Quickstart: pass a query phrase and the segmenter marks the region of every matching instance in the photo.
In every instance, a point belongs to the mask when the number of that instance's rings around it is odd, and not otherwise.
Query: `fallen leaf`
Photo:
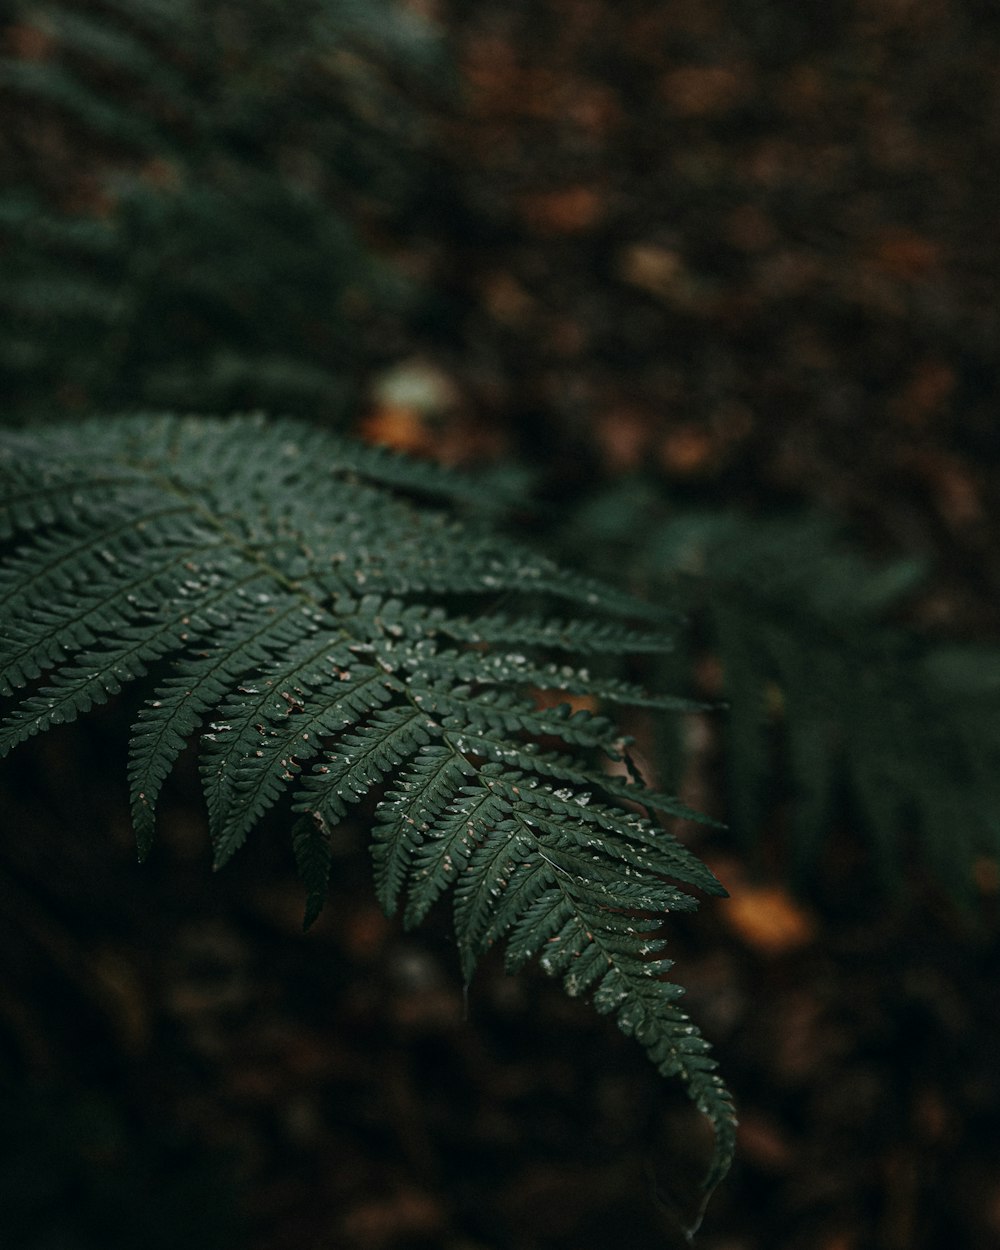
[[[369,1250],[400,1244],[403,1238],[431,1238],[436,1240],[444,1230],[444,1214],[438,1200],[429,1193],[407,1186],[400,1188],[380,1199],[361,1203],[345,1214],[341,1226],[342,1235],[350,1246],[362,1246]]]
[[[884,271],[897,278],[910,279],[918,277],[937,264],[940,258],[940,247],[935,242],[905,227],[894,227],[883,233],[876,246],[875,263]]]
[[[612,472],[626,472],[639,468],[647,453],[652,423],[651,416],[632,406],[618,406],[598,416],[595,422],[594,435],[600,449],[602,460]]]
[[[583,234],[598,225],[606,214],[606,197],[596,188],[583,185],[576,185],[521,198],[519,206],[522,215],[529,227],[538,233],[547,234]]]
[[[39,26],[28,23],[14,23],[3,32],[5,42],[16,59],[33,62],[40,62],[50,59],[57,47],[57,41],[53,34]]]
[[[507,273],[498,273],[490,276],[483,290],[484,303],[494,319],[504,325],[511,326],[523,325],[532,317],[536,309],[536,302],[529,293],[517,280]]]
[[[954,369],[943,360],[928,360],[917,363],[909,380],[892,402],[892,410],[900,421],[914,427],[925,427],[944,410],[954,391],[957,381]]]
[[[651,243],[642,242],[623,248],[618,261],[618,273],[625,282],[659,297],[669,294],[672,287],[682,274],[684,267],[683,261],[679,253],[671,249]]]
[[[1000,893],[1000,866],[996,859],[980,856],[975,861],[973,868],[973,878],[976,886],[982,895],[993,897]]]
[[[689,65],[672,70],[663,76],[660,85],[661,94],[671,109],[680,116],[697,117],[726,112],[733,108],[746,93],[747,75],[723,66],[699,66]]]
[[[367,442],[411,454],[427,453],[434,445],[420,412],[412,407],[386,405],[372,411],[361,420],[358,430],[361,438]]]
[[[714,466],[716,450],[716,444],[709,431],[692,424],[685,424],[669,432],[662,441],[660,448],[660,460],[664,467],[673,474],[688,476],[697,474]]]
[[[779,885],[756,885],[745,881],[734,887],[731,882],[726,884],[732,896],[720,913],[726,923],[745,944],[764,955],[775,956],[805,947],[816,938],[816,923],[810,913]]]
[[[789,1171],[795,1159],[795,1151],[781,1127],[766,1116],[751,1111],[741,1114],[738,1132],[738,1148],[740,1157],[766,1171],[773,1173],[781,1173]]]

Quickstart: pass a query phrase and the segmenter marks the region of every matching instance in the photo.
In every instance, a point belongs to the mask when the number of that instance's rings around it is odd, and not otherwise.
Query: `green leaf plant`
[[[3,434],[0,444],[0,523],[6,556],[0,580],[4,622],[0,687],[9,704],[0,732],[0,752],[77,717],[144,677],[148,695],[132,729],[128,768],[132,817],[141,859],[150,852],[160,789],[187,742],[196,735],[215,864],[223,866],[286,793],[296,814],[291,843],[307,893],[307,926],[324,905],[331,865],[330,831],[366,796],[377,798],[371,830],[375,885],[382,906],[413,926],[450,890],[457,945],[466,982],[485,951],[503,939],[511,972],[534,959],[572,995],[585,994],[643,1046],[663,1076],[678,1078],[714,1128],[715,1151],[705,1183],[706,1198],[731,1164],[735,1125],[732,1103],[704,1039],[678,1005],[683,990],[666,979],[664,917],[697,906],[692,890],[724,894],[714,876],[660,821],[697,815],[638,780],[627,754],[628,742],[608,717],[535,697],[554,690],[616,704],[675,710],[684,704],[602,674],[602,659],[665,647],[662,618],[635,601],[512,543],[469,507],[470,481],[290,422],[146,415]]]
[[[827,847],[846,818],[858,824],[870,847],[872,884],[898,897],[922,875],[972,917],[980,902],[976,870],[1000,859],[1000,652],[995,645],[954,641],[908,623],[907,603],[923,589],[928,570],[915,559],[874,560],[850,543],[833,518],[807,511],[760,517],[736,509],[685,508],[635,480],[607,491],[576,512],[566,551],[596,551],[624,584],[642,587],[645,598],[673,609],[684,622],[671,653],[653,657],[653,685],[704,695],[692,681],[697,653],[705,649],[719,660],[722,694],[731,709],[719,722],[726,729],[727,820],[745,850],[753,850],[776,829],[775,803],[784,800],[789,876],[803,888],[819,880]],[[677,777],[683,766],[683,746],[666,724],[659,775]]]

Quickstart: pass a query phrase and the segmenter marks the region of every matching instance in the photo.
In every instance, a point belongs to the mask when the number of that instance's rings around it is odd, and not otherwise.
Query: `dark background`
[[[265,406],[455,465],[518,464],[544,506],[521,523],[549,543],[616,485],[635,483],[693,508],[824,509],[846,528],[859,552],[924,559],[928,582],[899,624],[934,637],[995,645],[997,622],[998,181],[1000,16],[993,4],[953,0],[875,0],[830,6],[790,0],[478,0],[367,7],[248,3],[17,5],[0,17],[0,362],[10,421],[61,419],[150,405],[215,412]],[[186,758],[166,794],[160,845],[150,864],[135,865],[124,799],[128,701],[20,751],[3,771],[0,867],[0,1242],[20,1250],[177,1246],[370,1250],[595,1250],[682,1245],[707,1144],[698,1117],[611,1025],[531,971],[512,980],[487,963],[464,1001],[445,913],[412,935],[382,917],[371,895],[363,818],[340,830],[330,906],[307,937],[280,813],[223,874],[212,877],[193,758]],[[778,809],[753,850],[722,831],[697,842],[733,895],[674,926],[675,972],[736,1096],[742,1123],[737,1166],[711,1204],[698,1242],[707,1250],[905,1250],[949,1244],[985,1250],[1000,1242],[1000,1009],[995,972],[997,860],[977,860],[972,902],[960,907],[915,856],[893,889],[875,881],[862,822],[846,800],[830,820],[824,873],[795,893]],[[692,723],[684,787],[725,818],[723,714]],[[712,689],[713,646],[704,645],[699,680]]]

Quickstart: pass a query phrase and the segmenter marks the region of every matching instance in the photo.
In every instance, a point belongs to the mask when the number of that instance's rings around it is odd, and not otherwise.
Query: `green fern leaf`
[[[263,667],[251,686],[242,686],[220,706],[211,733],[203,735],[203,775],[218,866],[239,847],[261,817],[280,797],[305,763],[320,754],[323,740],[390,699],[392,686],[382,670],[359,665],[340,639],[324,634],[318,641],[315,635],[308,636],[291,660]],[[334,701],[324,697],[313,703],[313,694],[331,671],[339,672],[341,685]],[[347,671],[337,665],[349,662],[357,675],[348,681]]]
[[[17,613],[0,646],[10,706],[0,731],[0,749],[81,714],[157,666],[152,695],[134,723],[128,770],[139,855],[149,853],[161,787],[187,742],[196,737],[215,863],[222,866],[285,793],[301,816],[292,831],[292,849],[307,892],[306,925],[322,908],[331,866],[330,831],[364,800],[374,804],[372,848],[377,894],[389,912],[405,899],[404,922],[416,923],[450,888],[461,968],[467,980],[486,949],[506,939],[512,968],[534,956],[574,994],[585,991],[644,1045],[661,1071],[681,1078],[717,1129],[713,1184],[732,1154],[732,1109],[703,1040],[678,1007],[661,950],[663,918],[696,905],[691,890],[720,894],[715,878],[651,813],[695,817],[675,799],[615,773],[628,742],[606,715],[539,704],[537,689],[586,693],[603,701],[669,709],[686,705],[551,657],[568,650],[614,653],[616,630],[626,643],[640,605],[529,553],[454,511],[470,494],[461,479],[359,449],[295,423],[159,417],[113,421],[11,436],[0,445],[0,517],[14,539],[0,579],[0,595]],[[545,598],[576,602],[621,619],[617,622],[557,620],[536,609]],[[532,606],[523,619],[494,610],[499,592]],[[416,503],[410,496],[430,494],[445,504]]]
[[[449,741],[448,745],[424,744],[415,758],[397,779],[398,789],[388,791],[379,806],[373,832],[372,852],[375,869],[375,886],[380,901],[389,915],[396,911],[400,892],[407,882],[407,875],[425,837],[432,829],[436,838],[445,837],[440,818],[441,814],[458,796],[461,787],[477,770]],[[429,888],[420,895],[422,902],[406,914],[414,922],[421,919],[438,894]],[[415,867],[410,887],[412,901],[416,898],[418,871]]]
[[[502,797],[494,792],[488,780],[496,771],[494,766],[487,765],[479,769],[475,783],[461,787],[442,815],[426,830],[417,847],[412,853],[412,865],[408,885],[408,900],[404,919],[409,926],[419,923],[444,891],[455,884],[467,867],[469,859],[483,831],[493,829],[506,818],[507,812]]]
[[[664,631],[644,632],[626,627],[620,623],[597,620],[568,620],[535,616],[511,617],[496,612],[471,619],[441,619],[440,631],[455,640],[493,643],[511,646],[541,647],[552,650],[569,651],[579,654],[662,652],[672,650],[673,642]]]
[[[322,911],[328,887],[332,860],[329,832],[320,822],[305,818],[297,822],[292,835],[293,851],[299,875],[307,892],[307,901],[303,921],[303,930],[310,928]]]
[[[233,682],[270,653],[260,637],[261,628],[257,622],[240,617],[235,628],[225,632],[210,650],[191,659],[181,658],[175,666],[179,675],[168,679],[141,713],[133,729],[130,753],[129,776],[132,799],[132,818],[141,859],[149,853],[155,829],[155,806],[162,784],[190,736],[199,727],[206,712],[218,706]],[[289,599],[282,619],[288,627],[281,636],[294,635],[296,622],[299,628],[309,629],[309,622],[298,600]],[[267,618],[264,623],[269,639],[276,634],[274,618]]]

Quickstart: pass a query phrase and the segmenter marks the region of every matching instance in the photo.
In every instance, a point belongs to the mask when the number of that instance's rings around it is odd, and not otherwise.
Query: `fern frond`
[[[499,511],[521,501],[520,493],[496,480],[489,482],[489,490],[484,490],[484,483],[480,477],[445,468],[432,461],[418,460],[386,447],[370,445],[340,437],[332,449],[342,472],[353,472],[359,478],[418,495],[473,506],[475,511]]]
[[[577,758],[566,754],[541,750],[535,742],[517,742],[506,736],[479,731],[470,734],[467,729],[460,740],[465,750],[490,761],[502,762],[509,766],[540,777],[574,785],[586,794],[595,790],[668,815],[699,823],[713,823],[710,818],[684,804],[674,796],[658,793],[639,783],[627,782],[620,776],[595,769],[582,769]]]
[[[572,805],[588,813],[588,804],[559,797],[546,788],[493,777],[486,782],[500,809],[491,814],[491,832],[462,859],[466,869],[456,889],[455,927],[468,977],[479,954],[511,929],[515,940],[508,948],[508,965],[515,969],[545,946],[539,962],[548,974],[560,977],[571,996],[591,990],[597,1010],[616,1014],[620,1026],[642,1044],[663,1074],[680,1077],[715,1129],[717,1145],[724,1153],[714,1164],[706,1183],[710,1189],[723,1177],[735,1143],[732,1107],[707,1046],[692,1022],[673,1004],[681,990],[663,980],[671,964],[658,955],[663,943],[656,938],[664,913],[695,907],[695,901],[664,878],[720,889],[705,869],[681,849],[649,840],[648,829],[641,843],[603,829],[600,838],[568,821],[547,820],[546,814]]]
[[[281,798],[291,777],[297,775],[305,763],[319,755],[324,740],[390,700],[395,683],[382,669],[362,665],[335,635],[308,635],[291,660],[265,665],[250,685],[242,686],[219,706],[211,734],[203,735],[203,775],[217,864],[221,865],[243,842],[265,811]],[[311,697],[327,683],[332,672],[338,674],[340,684],[335,699]]]
[[[284,794],[299,814],[291,845],[308,894],[306,923],[316,918],[325,895],[331,862],[330,831],[364,800],[374,803],[373,856],[378,897],[390,912],[405,898],[404,920],[414,924],[451,888],[456,936],[465,977],[489,946],[506,939],[512,967],[534,955],[573,992],[593,991],[595,1003],[641,1041],[662,1071],[680,1077],[716,1127],[715,1181],[732,1151],[732,1110],[701,1037],[675,1005],[679,989],[666,982],[660,929],[667,914],[695,906],[692,890],[720,893],[715,877],[670,833],[641,812],[695,817],[675,799],[605,770],[627,746],[614,722],[602,713],[541,706],[539,687],[662,709],[684,705],[550,656],[573,646],[611,652],[616,624],[558,621],[536,610],[547,599],[581,602],[624,620],[642,612],[628,597],[561,570],[454,512],[454,494],[443,507],[413,502],[438,476],[361,452],[345,456],[341,441],[291,422],[139,417],[7,437],[0,452],[0,508],[14,537],[0,592],[17,613],[1,645],[10,707],[0,732],[0,749],[76,716],[157,666],[153,692],[134,724],[128,771],[133,817],[141,856],[151,847],[159,792],[187,741],[196,736],[215,863],[222,866]],[[524,619],[494,611],[499,591],[532,605]]]
[[[424,677],[443,672],[480,685],[520,686],[552,692],[558,691],[570,694],[583,694],[609,703],[677,712],[704,709],[708,704],[670,696],[654,696],[638,685],[613,677],[604,676],[568,664],[540,663],[524,654],[496,651],[484,656],[476,653],[439,650],[432,660],[422,656],[419,661],[419,673]]]
[[[727,704],[726,756],[731,824],[749,844],[757,838],[773,809],[775,792],[786,805],[794,871],[801,881],[814,874],[827,837],[847,797],[853,820],[869,838],[874,866],[884,886],[895,888],[916,862],[908,847],[962,905],[973,900],[977,862],[1000,860],[1000,685],[1000,654],[995,648],[946,645],[885,618],[905,616],[906,596],[922,585],[923,565],[913,558],[876,562],[851,545],[832,519],[810,513],[761,518],[733,511],[670,510],[664,501],[631,485],[616,496],[609,494],[576,519],[574,539],[594,547],[596,536],[639,581],[696,621],[697,645],[707,644],[718,658]],[[684,689],[685,675],[653,656],[658,685]],[[640,546],[632,540],[637,529],[646,537]]]
[[[372,849],[377,894],[385,910],[391,914],[395,911],[412,862],[418,857],[426,835],[439,839],[446,836],[439,819],[442,813],[457,797],[463,784],[476,774],[476,769],[454,745],[424,744],[407,768],[400,773],[396,784],[398,788],[387,791],[377,810]],[[422,918],[439,893],[430,888],[420,895],[420,905],[415,902],[417,869],[410,883],[412,909],[406,915],[413,924]],[[421,857],[423,861],[440,860],[436,852]]]
[[[625,627],[619,622],[607,622],[599,620],[567,620],[526,616],[513,618],[502,614],[488,614],[470,620],[450,619],[440,622],[441,632],[454,639],[462,641],[495,643],[507,646],[535,647],[584,654],[613,654],[648,652],[656,653],[672,650],[673,642],[665,631],[643,632]]]
[[[73,409],[98,412],[137,402],[231,409],[254,402],[328,418],[354,396],[360,363],[369,357],[366,306],[401,315],[413,301],[414,284],[366,246],[351,224],[352,203],[396,205],[401,189],[427,176],[419,159],[423,122],[413,100],[413,83],[430,80],[441,44],[432,27],[388,0],[322,0],[297,8],[294,21],[279,20],[272,0],[244,0],[238,25],[229,29],[209,3],[105,0],[98,6],[77,0],[11,1],[7,26],[35,34],[44,56],[21,55],[13,40],[0,53],[5,143],[0,158],[0,364],[8,413],[48,420],[71,393]],[[36,140],[41,126],[62,155],[47,161]]]
[[[477,770],[474,783],[461,786],[443,814],[423,829],[415,822],[416,838],[410,837],[411,868],[405,921],[409,926],[420,922],[444,891],[455,884],[460,874],[466,871],[469,859],[479,838],[502,823],[508,814],[503,800],[488,783],[496,768],[488,765]]]
[[[303,929],[307,930],[319,916],[324,905],[328,888],[332,859],[329,831],[318,821],[303,818],[296,824],[292,834],[293,851],[298,872],[303,885],[307,891],[307,900],[303,920]]]
[[[328,824],[338,824],[349,808],[382,783],[403,762],[415,754],[418,749],[440,733],[440,726],[419,707],[403,705],[373,712],[368,723],[341,736],[337,751],[328,753],[327,762],[318,773],[307,779],[299,800],[305,810],[314,811]]]

